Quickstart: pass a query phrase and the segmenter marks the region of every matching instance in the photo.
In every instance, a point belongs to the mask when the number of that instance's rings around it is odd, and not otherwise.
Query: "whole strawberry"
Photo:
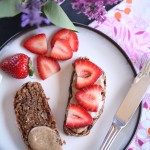
[[[5,59],[0,65],[0,67],[3,71],[7,73],[13,77],[18,79],[22,79],[27,77],[29,73],[28,67],[29,61],[29,57],[26,55],[21,53],[17,53],[19,54],[16,54],[10,57]]]

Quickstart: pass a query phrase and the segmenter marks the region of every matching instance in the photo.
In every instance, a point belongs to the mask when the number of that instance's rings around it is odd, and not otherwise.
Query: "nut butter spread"
[[[59,142],[58,136],[55,130],[45,126],[38,126],[40,127],[36,127],[31,130],[28,136],[28,140],[30,145],[33,150],[43,150],[41,149],[46,150],[62,150],[62,148]]]

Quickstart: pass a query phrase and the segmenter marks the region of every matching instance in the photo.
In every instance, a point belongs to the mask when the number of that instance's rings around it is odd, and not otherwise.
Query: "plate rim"
[[[115,46],[122,54],[127,61],[131,68],[131,69],[133,72],[134,78],[137,74],[136,70],[135,68],[129,57],[120,45],[107,35],[99,30],[98,30],[87,25],[86,25],[79,23],[73,22],[74,25],[78,27],[84,28],[94,32],[103,37]],[[23,34],[24,34],[32,30],[36,29],[36,27],[28,27],[24,29],[23,30],[18,32],[12,36],[7,40],[0,46],[0,51],[10,42],[17,38]],[[124,149],[126,149],[132,141],[133,138],[137,131],[137,127],[138,127],[141,116],[142,108],[142,102],[141,102],[138,108],[139,110],[138,114],[138,118],[136,122],[136,125],[133,130],[133,135],[132,133],[131,137],[127,143]],[[41,27],[55,26],[55,25],[51,23],[48,25],[41,25]]]

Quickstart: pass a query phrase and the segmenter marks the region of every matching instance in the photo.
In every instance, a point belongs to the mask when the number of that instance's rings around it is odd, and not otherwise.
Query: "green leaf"
[[[20,0],[0,0],[0,18],[7,17],[11,17],[16,15],[21,12],[19,10],[18,8],[18,4],[22,1]]]
[[[77,30],[71,21],[60,6],[53,0],[51,0],[47,2],[43,8],[44,13],[47,17],[48,18],[49,18],[52,23],[60,27],[69,29],[74,31],[78,31]]]
[[[29,71],[29,76],[32,77],[34,73],[34,67],[33,67],[31,59],[29,59],[28,69]]]

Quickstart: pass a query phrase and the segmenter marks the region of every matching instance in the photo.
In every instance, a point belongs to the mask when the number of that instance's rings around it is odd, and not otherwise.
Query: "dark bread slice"
[[[73,83],[76,78],[77,74],[76,76],[75,67],[72,73],[70,84],[69,90],[69,94],[67,106],[66,111],[64,123],[63,127],[64,131],[67,135],[74,136],[84,136],[89,134],[91,129],[99,118],[103,111],[104,107],[104,102],[103,104],[98,112],[96,117],[94,119],[93,117],[93,121],[92,125],[90,125],[82,129],[82,132],[77,132],[81,129],[73,129],[67,128],[65,124],[66,124],[67,115],[68,111],[68,107],[71,101],[71,100],[74,96],[73,89],[74,83]],[[104,70],[103,73],[101,76],[103,76],[104,79],[103,84],[103,92],[101,93],[102,97],[102,101],[105,102],[106,88],[106,76]],[[90,60],[87,58],[78,58],[81,59],[86,59]],[[74,68],[74,63],[73,66]],[[100,83],[99,81],[98,83]]]
[[[15,96],[14,99],[14,109],[15,111],[17,124],[20,131],[23,139],[25,143],[29,150],[32,150],[28,140],[28,136],[32,128],[33,129],[35,127],[42,126],[46,126],[54,130],[56,133],[58,141],[57,141],[62,147],[63,143],[57,130],[56,123],[53,117],[52,112],[49,106],[48,102],[48,98],[46,98],[44,91],[40,83],[36,82],[29,82],[27,83],[26,83],[17,91]]]

